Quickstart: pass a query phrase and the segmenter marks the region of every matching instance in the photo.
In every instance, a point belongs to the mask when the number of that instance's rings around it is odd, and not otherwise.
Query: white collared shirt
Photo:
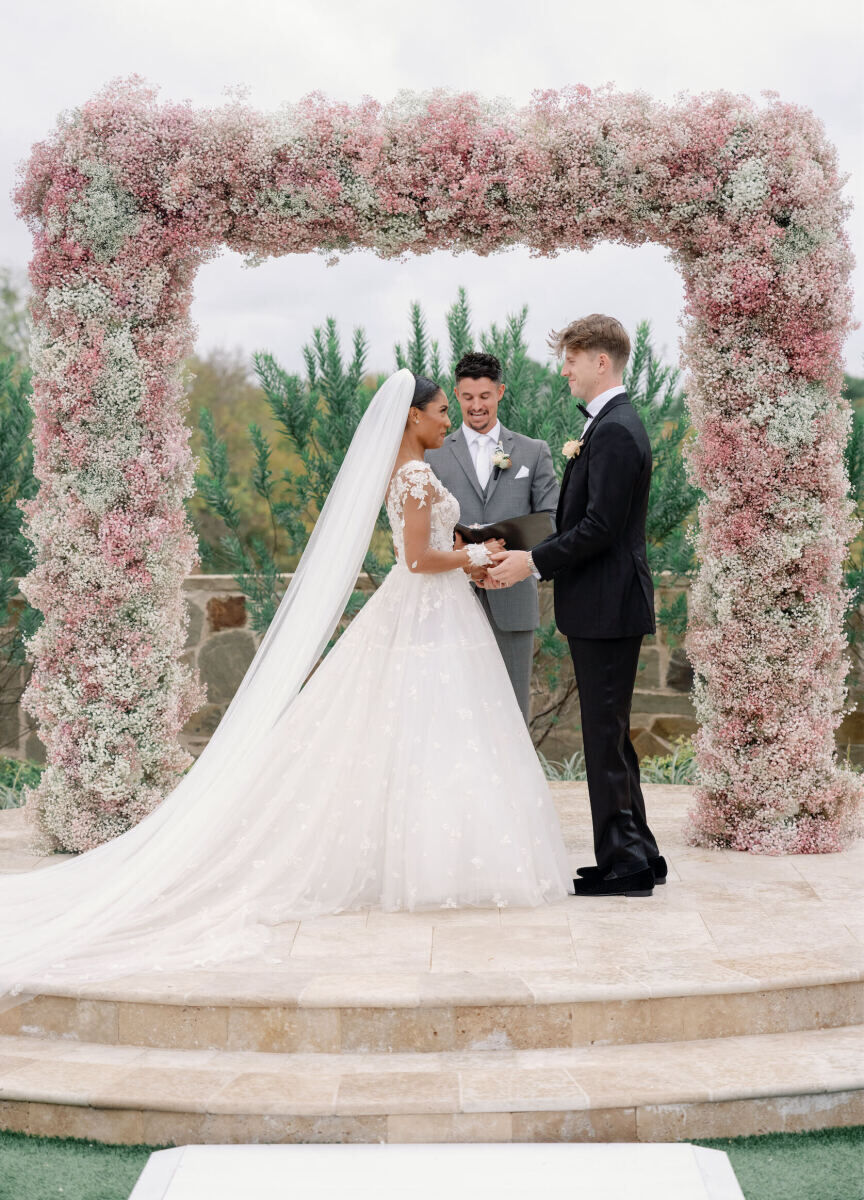
[[[494,427],[486,433],[479,433],[463,423],[462,428],[479,483],[484,487],[491,473],[491,458],[497,445],[501,438],[501,428],[500,421],[496,421]],[[477,469],[478,455],[483,449],[488,455],[489,467],[485,483]]]
[[[593,420],[602,410],[608,402],[616,396],[627,391],[623,384],[618,384],[594,397],[586,406],[590,415],[585,424],[582,431],[583,436]]]

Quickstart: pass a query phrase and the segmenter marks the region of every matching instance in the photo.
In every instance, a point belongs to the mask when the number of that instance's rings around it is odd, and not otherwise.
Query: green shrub
[[[18,808],[22,801],[22,792],[25,787],[36,787],[44,769],[42,765],[31,762],[4,757],[0,757],[0,809]]]
[[[643,783],[654,784],[694,784],[696,780],[696,762],[694,745],[689,739],[678,738],[673,753],[663,755],[647,756],[640,761],[640,775]]]

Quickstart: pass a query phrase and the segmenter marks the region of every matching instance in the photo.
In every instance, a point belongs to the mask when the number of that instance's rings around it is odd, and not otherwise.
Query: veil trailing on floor
[[[253,782],[267,755],[268,738],[290,708],[337,625],[356,582],[386,492],[413,399],[415,378],[404,368],[390,377],[376,393],[359,425],[289,587],[254,658],[215,734],[187,775],[154,812],[122,836],[74,859],[25,873],[0,876],[0,993],[24,992],[45,984],[84,981],[154,969],[207,964],[264,949],[270,938],[243,878],[231,872],[246,831],[256,818]]]

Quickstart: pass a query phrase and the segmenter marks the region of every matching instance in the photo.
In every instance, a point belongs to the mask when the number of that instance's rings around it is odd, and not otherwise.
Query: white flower
[[[726,206],[728,210],[737,215],[758,210],[769,191],[764,160],[757,156],[744,161],[731,175],[725,188]]]
[[[777,398],[765,399],[758,402],[748,411],[748,418],[753,424],[766,427],[767,440],[776,447],[792,452],[799,451],[813,440],[814,433],[813,422],[820,414],[827,411],[828,403],[824,387],[819,384],[807,384],[796,391],[791,391]]]

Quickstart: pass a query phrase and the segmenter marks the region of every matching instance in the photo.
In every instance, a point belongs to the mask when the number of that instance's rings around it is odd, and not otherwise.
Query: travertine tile
[[[226,1046],[228,1025],[228,1009],[224,1007],[195,1007],[176,1005],[135,1003],[118,1005],[118,1039],[121,1043],[145,1046],[191,1049],[218,1049]]]
[[[403,1008],[415,1006],[420,1002],[421,981],[427,977],[418,973],[371,971],[361,974],[344,973],[332,975],[320,974],[306,984],[299,996],[300,1007],[354,1007],[362,997],[362,1007],[398,1007]]]
[[[207,1111],[212,1113],[241,1114],[326,1115],[333,1113],[340,1080],[339,1075],[327,1075],[319,1071],[300,1073],[284,1071],[280,1073],[246,1073],[230,1078],[220,1090],[207,1099]]]
[[[858,1125],[864,1123],[864,1092],[847,1093],[828,1094],[683,1105],[640,1106],[637,1111],[637,1140],[647,1142],[687,1140],[697,1138],[731,1137],[759,1135],[775,1132],[794,1132],[838,1126]]]
[[[422,1005],[439,1006],[529,1004],[533,999],[532,990],[520,975],[510,971],[494,972],[455,971],[449,972],[430,972],[420,979],[420,1000]]]
[[[462,970],[485,971],[552,970],[573,965],[574,955],[569,930],[562,926],[545,927],[539,937],[537,929],[530,926],[502,927],[496,937],[489,937],[479,930],[456,928],[436,929],[432,958],[433,972]]]
[[[454,1114],[392,1115],[387,1118],[388,1143],[481,1143],[508,1142],[513,1140],[513,1118],[510,1113],[452,1113]]]
[[[572,1110],[588,1107],[588,1099],[585,1092],[568,1071],[553,1068],[529,1069],[505,1069],[490,1069],[460,1070],[459,1077],[462,1110],[466,1112],[524,1112],[533,1110],[562,1109]]]
[[[96,1104],[104,1093],[111,1090],[127,1073],[129,1067],[113,1066],[77,1061],[59,1061],[42,1058],[31,1062],[20,1069],[14,1069],[0,1078],[0,1097],[8,1099],[23,1099],[61,1104]]]
[[[534,909],[514,908],[505,908],[500,911],[500,923],[502,927],[508,928],[513,926],[522,927],[562,926],[567,924],[573,911],[572,901],[565,901],[553,904],[542,905]]]
[[[33,1065],[34,1059],[23,1054],[19,1055],[6,1055],[0,1054],[0,1084],[11,1075]]]
[[[250,1116],[222,1114],[209,1114],[203,1118],[200,1140],[210,1144],[303,1143],[379,1143],[387,1141],[387,1116],[300,1116],[273,1114]]]
[[[359,1074],[341,1079],[336,1101],[337,1113],[342,1114],[378,1114],[451,1113],[459,1110],[459,1080],[455,1073],[440,1072],[433,1074]]]
[[[651,1001],[643,999],[584,1003],[574,1006],[570,1043],[576,1047],[597,1044],[674,1041],[682,1038],[684,1001],[676,998]]]
[[[111,1080],[106,1082],[92,1102],[105,1106],[116,1104],[121,1107],[162,1110],[185,1113],[202,1113],[211,1111],[210,1106],[214,1099],[236,1075],[232,1072],[224,1072],[220,1070],[190,1070],[136,1066],[129,1070],[118,1070]]]
[[[268,1008],[234,1007],[228,1013],[227,1033],[225,1045],[228,1050],[255,1050],[269,1052],[335,1052],[341,1048],[341,1013],[339,1009],[309,1008]]]
[[[144,1135],[142,1113],[136,1110],[55,1104],[30,1103],[28,1107],[27,1126],[26,1132],[32,1136],[74,1138],[117,1144],[141,1144],[150,1141]]]
[[[438,926],[448,927],[453,925],[497,930],[500,924],[500,917],[498,908],[480,908],[448,909],[444,908],[404,913],[388,913],[371,910],[368,917],[367,928],[370,932],[385,930],[401,932],[406,928],[416,927],[426,929]]]
[[[29,1039],[38,1050],[43,1051],[38,1057],[42,1059],[50,1058],[54,1061],[63,1062],[85,1061],[92,1064],[103,1064],[111,1067],[128,1066],[142,1060],[148,1053],[142,1046],[122,1045],[107,1045],[99,1043],[87,1043],[56,1040],[51,1042],[40,1042],[36,1039]],[[204,1052],[208,1058],[213,1058],[213,1051]],[[177,1055],[178,1051],[166,1051],[163,1053]],[[151,1051],[157,1055],[160,1051]]]
[[[11,1101],[0,1099],[0,1129],[7,1131],[28,1133],[28,1115],[29,1103],[25,1101]]]
[[[637,1140],[636,1110],[628,1108],[585,1110],[520,1112],[512,1113],[513,1141],[520,1142],[633,1142]]]
[[[630,971],[608,962],[600,962],[595,959],[590,968],[577,965],[552,972],[525,971],[520,975],[536,1003],[574,1003],[595,1000],[599,1001],[647,998],[651,992],[648,985],[634,979]]]
[[[482,1050],[519,1049],[530,1047],[558,1047],[571,1045],[574,1019],[572,1005],[529,1005],[460,1007],[454,1011],[453,1049]]]
[[[64,996],[40,995],[0,1013],[0,1034],[25,1032],[29,1035],[48,1037],[55,1036],[70,1037],[83,1041],[100,1041],[110,1043],[117,1042],[117,1015],[116,1006],[109,1002],[70,999]]]
[[[157,1146],[203,1144],[210,1140],[206,1135],[209,1118],[206,1113],[174,1111],[142,1111],[140,1115],[141,1125],[141,1135],[139,1141],[145,1144]]]
[[[454,1031],[455,1018],[453,1008],[412,1008],[405,1009],[349,1008],[341,1010],[341,1048],[347,1052],[372,1052],[409,1051],[426,1052],[453,1049],[456,1042]]]
[[[384,959],[415,960],[420,968],[427,968],[432,947],[433,926],[424,924],[406,925],[396,928],[379,928],[348,931],[310,922],[303,922],[294,942],[291,954],[291,964],[296,965],[312,959],[346,955],[352,960],[365,959],[380,960]]]

